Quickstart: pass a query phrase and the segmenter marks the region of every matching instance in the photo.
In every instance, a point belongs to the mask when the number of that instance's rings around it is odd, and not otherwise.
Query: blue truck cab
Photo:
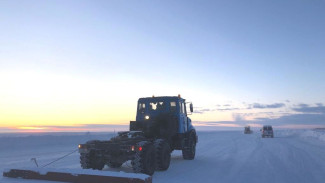
[[[137,113],[136,117],[136,121],[140,121],[153,119],[162,114],[169,114],[173,115],[177,118],[178,124],[178,133],[182,134],[188,132],[192,130],[195,130],[192,124],[191,120],[188,116],[188,113],[192,113],[193,111],[192,103],[190,103],[190,109],[186,109],[186,103],[185,99],[184,99],[179,96],[172,96],[156,97],[152,97],[144,98],[140,98],[138,101]]]
[[[172,149],[183,150],[187,145],[189,139],[194,140],[197,144],[198,138],[196,132],[191,120],[191,119],[187,116],[193,112],[193,107],[192,103],[187,103],[185,99],[178,96],[161,96],[157,97],[153,96],[154,97],[139,98],[137,105],[136,121],[130,121],[130,131],[141,131],[145,133],[148,138],[162,138],[168,141]]]

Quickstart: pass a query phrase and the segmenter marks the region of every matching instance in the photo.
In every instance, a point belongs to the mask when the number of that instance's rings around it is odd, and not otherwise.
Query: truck
[[[274,137],[274,133],[273,129],[271,125],[264,125],[262,129],[261,130],[261,134],[262,138],[267,137],[275,138]]]
[[[250,127],[249,125],[248,125],[244,127],[244,134],[251,134],[253,132]]]
[[[106,165],[112,168],[119,168],[127,161],[131,161],[132,168],[135,173],[141,173],[153,175],[156,170],[167,170],[170,164],[172,151],[177,150],[182,150],[183,159],[188,160],[192,160],[195,158],[196,148],[198,141],[198,136],[190,118],[187,116],[193,113],[193,104],[188,102],[179,95],[177,96],[168,96],[139,98],[137,104],[136,121],[130,121],[129,130],[120,132],[109,140],[92,140],[83,144],[79,144],[80,162],[82,168],[100,170]]]

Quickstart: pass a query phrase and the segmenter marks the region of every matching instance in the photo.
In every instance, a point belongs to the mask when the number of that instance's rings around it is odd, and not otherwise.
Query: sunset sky
[[[280,127],[300,128],[325,126],[325,0],[308,1],[304,0],[250,0],[246,1],[236,0],[212,1],[172,0],[157,1],[97,0],[68,1],[58,0],[48,1],[0,0],[0,132],[35,131],[97,131],[106,130],[106,125],[128,124],[130,120],[135,120],[137,99],[141,97],[156,96],[175,96],[179,94],[195,105],[194,114],[190,116],[196,125],[222,127],[241,127],[246,124],[257,126],[264,124],[270,124]]]

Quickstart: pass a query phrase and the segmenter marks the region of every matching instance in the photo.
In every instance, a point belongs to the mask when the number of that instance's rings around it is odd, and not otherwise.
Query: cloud
[[[195,108],[194,112],[192,113],[202,114],[206,112],[220,111],[220,112],[241,110],[252,109],[274,109],[281,108],[287,106],[283,103],[263,104],[259,103],[258,103],[255,103],[251,104],[246,104],[245,103],[246,107],[235,107],[231,104],[226,104],[222,105],[218,104],[214,106],[218,107],[216,109],[202,108]]]
[[[221,108],[216,110],[221,111],[229,111],[236,110],[240,110],[240,108]]]
[[[292,108],[293,111],[299,112],[307,114],[313,113],[320,114],[325,114],[325,105],[324,107],[322,103],[318,103],[316,104],[317,106],[312,107],[306,104],[302,104],[298,105],[300,107],[296,108]]]
[[[302,108],[309,107],[309,105],[307,104],[301,103],[303,104],[298,104],[298,107]]]
[[[271,124],[278,125],[298,124],[304,124],[309,125],[307,124],[318,125],[325,125],[325,114],[292,114],[294,115],[289,115],[280,117],[275,119],[267,119],[269,118],[262,119],[258,119],[257,122],[265,124],[266,122]]]
[[[201,114],[206,112],[215,111],[213,109],[203,108],[205,109],[196,109],[192,112],[195,113]]]
[[[259,127],[263,125],[272,125],[276,127],[277,128],[308,128],[325,127],[325,114],[295,114],[283,116],[278,118],[273,118],[275,119],[264,117],[266,118],[257,118],[254,120],[245,120],[245,115],[247,114],[243,113],[245,114],[237,114],[233,115],[234,119],[234,121],[230,121],[200,122],[194,122],[195,125],[202,126],[211,126],[215,127],[215,130],[222,129],[224,128],[222,127],[243,127],[248,124],[252,126]]]
[[[194,123],[194,125],[198,126],[213,127],[241,127],[241,124],[237,123],[239,122],[229,121],[212,121],[204,122],[200,121],[196,121],[192,123]]]
[[[240,110],[241,108],[236,107],[232,107],[232,104],[225,104],[223,105],[215,105],[219,108],[213,110],[216,111],[229,111],[236,110]]]
[[[283,103],[265,104],[255,103],[251,104],[248,105],[250,106],[246,109],[270,109],[281,108],[285,106],[285,104]]]
[[[231,127],[231,124],[242,126],[249,124],[263,125],[268,124],[283,128],[286,127],[293,127],[297,126],[309,128],[317,126],[325,126],[325,107],[323,103],[307,104],[303,103],[299,104],[291,104],[291,108],[288,103],[275,103],[267,104],[259,103],[245,104],[246,107],[241,108],[230,104],[218,105],[216,109],[201,108],[195,111],[201,114],[205,112],[220,111],[227,111],[232,112],[233,121],[226,123],[221,121],[211,122],[203,122],[197,125],[220,127],[223,126]],[[266,109],[266,111],[256,112],[258,111],[245,112],[245,109]],[[275,112],[273,109],[281,109]],[[240,110],[244,110],[244,111],[240,112]]]
[[[227,122],[226,126],[224,122],[209,122],[205,124],[205,125],[210,126],[215,126],[216,128],[220,128],[223,126],[231,127],[229,124],[234,124],[238,127],[242,127],[248,124],[253,124],[259,126],[265,125],[267,124],[275,126],[277,128],[308,128],[325,127],[325,107],[323,103],[307,104],[302,103],[297,105],[293,105],[293,107],[289,107],[285,108],[287,110],[274,112],[274,111],[253,112],[245,113],[236,113],[236,112],[232,114],[233,120],[232,122]],[[286,105],[282,103],[265,104],[253,103],[248,106],[252,108],[263,109],[275,109],[285,107]],[[222,109],[216,109],[219,110],[230,110],[234,108],[224,108]],[[201,124],[199,124],[204,126],[204,122]]]
[[[193,113],[202,114],[206,112],[221,111],[228,111],[239,110],[242,108],[233,107],[229,107],[232,105],[228,104],[224,104],[226,105],[215,105],[219,107],[217,109],[203,108],[197,107],[199,108],[195,108]]]
[[[236,121],[245,121],[245,115],[236,113],[232,113],[234,114],[232,115],[235,122]]]

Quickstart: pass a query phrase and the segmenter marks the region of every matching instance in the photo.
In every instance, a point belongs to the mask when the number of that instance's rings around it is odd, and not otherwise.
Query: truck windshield
[[[263,130],[273,130],[271,126],[265,126],[264,125]]]
[[[152,111],[159,111],[164,110],[166,106],[165,107],[165,102],[150,102],[149,104],[151,112]]]

